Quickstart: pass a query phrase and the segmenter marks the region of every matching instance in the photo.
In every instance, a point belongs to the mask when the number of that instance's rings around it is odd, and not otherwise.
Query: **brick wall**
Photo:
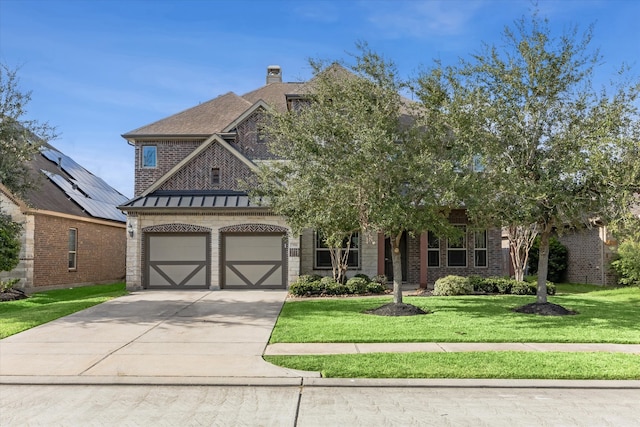
[[[134,197],[139,195],[172,168],[186,157],[202,143],[204,139],[198,140],[161,140],[137,142],[135,148],[135,180]],[[157,168],[141,168],[141,151],[143,145],[155,145],[157,148]]]
[[[125,273],[126,232],[123,224],[119,226],[112,226],[52,216],[36,215],[35,220],[34,255],[34,271],[33,288],[49,287],[123,280]],[[73,271],[68,270],[68,237],[70,228],[77,228],[77,269]]]
[[[610,248],[605,245],[606,228],[602,227],[593,227],[595,228],[579,230],[559,236],[560,242],[566,246],[568,251],[568,266],[566,280],[571,283],[585,283],[601,285],[614,285],[616,282],[615,276],[609,268],[610,263],[613,259],[614,253]]]
[[[250,168],[227,149],[221,146],[217,143],[213,143],[205,150],[193,159],[168,180],[161,185],[160,189],[165,190],[182,190],[186,189],[199,190],[219,189],[236,190],[241,189],[240,181],[248,181],[254,175]],[[211,168],[220,168],[220,185],[214,187],[211,182]]]
[[[277,158],[269,152],[264,135],[260,135],[259,124],[265,114],[259,110],[237,126],[237,136],[235,146],[241,153],[251,160],[256,159],[270,159]]]

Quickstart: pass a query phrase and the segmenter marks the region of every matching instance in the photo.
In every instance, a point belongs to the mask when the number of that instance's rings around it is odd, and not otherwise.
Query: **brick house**
[[[269,108],[284,112],[292,108],[303,96],[303,83],[283,83],[280,66],[269,66],[267,70],[266,85],[240,96],[230,92],[181,112],[124,134],[123,138],[135,147],[135,197],[120,207],[127,215],[129,235],[127,242],[127,287],[132,290],[144,288],[285,288],[300,274],[317,273],[331,275],[329,255],[320,238],[313,230],[307,230],[299,236],[293,234],[285,219],[270,212],[268,208],[251,200],[241,190],[241,182],[250,182],[258,163],[273,159],[260,131],[260,119]],[[454,242],[426,233],[416,236],[406,236],[401,244],[404,281],[425,287],[440,277],[450,274],[493,276],[503,273],[500,230],[467,231],[467,219],[462,209],[451,213],[451,221],[465,230],[465,237]],[[360,272],[372,276],[379,274],[391,275],[390,252],[383,236],[376,236],[372,239],[356,235],[351,249],[349,277]]]
[[[0,209],[11,216],[13,220],[23,225],[19,265],[12,271],[2,273],[2,278],[21,278],[18,287],[28,292],[88,284],[115,282],[123,279],[125,275],[126,218],[116,207],[128,199],[123,195],[49,144],[45,144],[39,153],[27,165],[39,184],[37,189],[28,191],[22,198],[17,196],[0,183]]]

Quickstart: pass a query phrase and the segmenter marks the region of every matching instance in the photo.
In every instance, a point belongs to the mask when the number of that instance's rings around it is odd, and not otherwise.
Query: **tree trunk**
[[[545,225],[540,235],[539,256],[538,265],[537,292],[537,303],[547,303],[547,277],[548,271],[549,249],[549,244],[551,232],[551,226]]]
[[[401,257],[400,244],[402,233],[401,233],[396,236],[390,236],[391,247],[392,251],[393,283],[393,303],[402,303],[402,261]]]

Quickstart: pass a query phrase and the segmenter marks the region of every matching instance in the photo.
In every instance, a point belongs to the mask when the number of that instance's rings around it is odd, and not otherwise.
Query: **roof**
[[[117,209],[118,205],[126,201],[128,198],[111,187],[104,181],[87,170],[72,159],[50,145],[45,143],[41,149],[41,154],[35,155],[29,166],[38,180],[38,186],[26,193],[25,198],[29,205],[34,208],[84,217],[103,219],[121,222],[126,222],[126,216]]]
[[[290,94],[298,94],[303,86],[303,83],[271,83],[260,88],[242,95],[242,98],[253,104],[261,100],[265,102],[274,109],[279,112],[286,112],[287,108],[286,99],[285,95]]]
[[[232,92],[229,92],[216,98],[163,119],[121,135],[125,138],[152,136],[186,135],[191,136],[209,136],[220,131],[229,123],[246,110],[251,107],[252,103]]]
[[[145,196],[140,196],[129,201],[119,208],[125,211],[132,211],[161,209],[165,211],[168,209],[185,210],[234,210],[257,209],[266,209],[266,206],[261,204],[261,200],[253,202],[245,192],[224,190],[158,190]]]

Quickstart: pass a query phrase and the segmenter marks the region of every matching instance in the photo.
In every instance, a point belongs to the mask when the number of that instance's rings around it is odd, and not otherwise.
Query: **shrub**
[[[368,288],[368,282],[365,278],[359,277],[353,277],[346,282],[346,286],[348,293],[353,294],[359,294],[366,293]]]
[[[365,279],[367,283],[371,281],[371,279],[366,274],[362,273],[355,274],[353,278],[360,278]]]
[[[488,282],[482,277],[478,275],[472,275],[468,277],[469,281],[473,288],[474,292],[483,293],[495,293],[496,290],[492,283]]]
[[[454,275],[450,275],[436,280],[434,287],[433,295],[443,296],[460,295],[467,295],[473,293],[473,287],[468,278]]]
[[[618,276],[618,284],[626,286],[640,286],[640,242],[628,240],[621,243],[618,248],[618,258],[610,264]]]
[[[561,282],[564,278],[567,270],[568,262],[568,252],[566,247],[555,237],[551,237],[549,244],[549,256],[547,280],[554,282]],[[538,235],[531,248],[528,261],[529,271],[532,274],[536,274],[538,266],[540,237]]]
[[[376,294],[384,293],[387,289],[387,288],[386,284],[382,284],[374,281],[372,281],[367,284],[367,292],[371,293]]]
[[[373,282],[375,282],[384,285],[386,288],[386,286],[388,282],[388,278],[384,275],[376,275],[370,280]]]
[[[289,289],[289,293],[296,296],[314,295],[318,295],[322,293],[322,287],[320,281],[320,276],[312,275],[300,275],[297,280],[290,285]]]
[[[321,284],[323,289],[323,293],[327,295],[343,295],[349,293],[346,285],[339,283],[334,281],[333,278],[329,277],[330,280],[321,280]]]
[[[511,293],[515,295],[535,295],[537,291],[537,287],[535,283],[515,281],[511,287]]]

